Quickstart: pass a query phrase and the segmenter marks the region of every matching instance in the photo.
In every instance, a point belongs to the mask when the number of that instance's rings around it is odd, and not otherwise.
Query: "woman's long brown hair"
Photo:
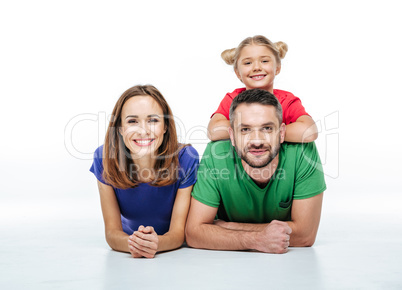
[[[125,91],[117,102],[114,108],[105,139],[103,151],[103,165],[104,169],[103,176],[105,182],[116,188],[124,189],[136,186],[140,184],[138,176],[138,172],[134,164],[129,150],[125,145],[119,129],[122,125],[121,115],[123,106],[128,99],[137,96],[150,96],[159,104],[162,109],[164,117],[164,121],[166,129],[161,146],[158,149],[154,170],[155,179],[150,184],[154,186],[163,186],[171,184],[177,181],[179,169],[178,153],[180,148],[177,139],[177,134],[172,112],[164,97],[153,85],[137,85]]]

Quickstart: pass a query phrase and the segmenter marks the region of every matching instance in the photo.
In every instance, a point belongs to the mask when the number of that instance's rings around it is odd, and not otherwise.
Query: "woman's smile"
[[[133,142],[138,146],[149,146],[153,143],[155,139],[149,138],[145,139],[134,139]]]

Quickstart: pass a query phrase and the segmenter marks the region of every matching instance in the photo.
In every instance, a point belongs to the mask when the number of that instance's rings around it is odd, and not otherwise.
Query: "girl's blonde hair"
[[[237,64],[240,54],[242,50],[245,46],[254,44],[259,45],[265,46],[272,51],[278,64],[280,65],[282,60],[285,56],[288,50],[287,44],[281,41],[273,43],[265,37],[261,35],[257,35],[253,37],[249,37],[245,39],[240,43],[238,47],[230,49],[224,50],[221,54],[222,59],[229,65],[233,65],[236,70]]]

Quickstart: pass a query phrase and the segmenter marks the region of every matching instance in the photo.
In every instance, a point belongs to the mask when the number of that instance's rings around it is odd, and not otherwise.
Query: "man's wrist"
[[[244,249],[247,250],[258,250],[257,244],[258,238],[258,232],[243,231],[242,234],[242,239],[241,243]]]

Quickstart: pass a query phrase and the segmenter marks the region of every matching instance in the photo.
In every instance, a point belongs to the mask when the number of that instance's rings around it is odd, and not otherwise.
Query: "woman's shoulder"
[[[103,159],[103,149],[104,145],[99,146],[95,151],[94,154],[94,159]]]
[[[199,163],[199,155],[197,151],[193,146],[180,144],[179,146],[184,146],[180,149],[178,157],[180,166],[180,167],[185,169],[189,169],[195,167],[193,166],[197,167]]]
[[[181,148],[179,152],[179,160],[192,158],[195,159],[199,159],[199,155],[197,151],[192,145],[188,144],[189,145],[179,144],[179,148],[180,146]]]

